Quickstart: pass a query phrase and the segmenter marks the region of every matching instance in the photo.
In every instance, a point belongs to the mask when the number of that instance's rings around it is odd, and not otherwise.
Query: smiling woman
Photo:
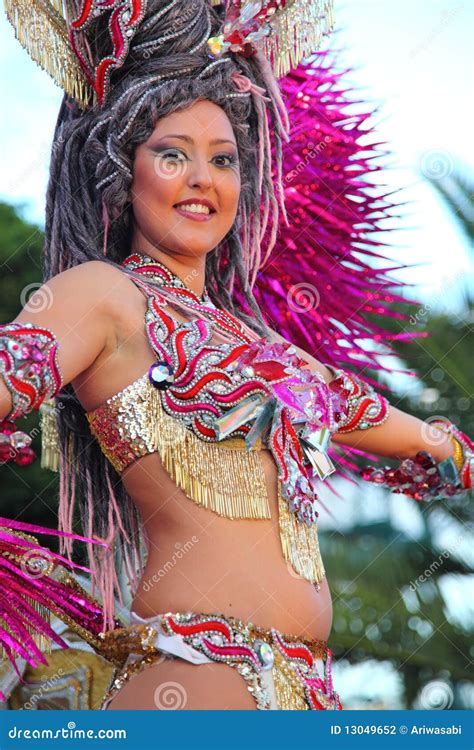
[[[399,470],[366,477],[423,498],[468,487],[472,444],[451,425],[439,420],[428,434],[420,421],[395,409],[361,377],[321,363],[271,330],[252,292],[258,271],[274,246],[280,213],[286,219],[282,178],[282,142],[288,139],[289,120],[269,59],[279,68],[288,63],[287,49],[280,60],[268,39],[267,17],[286,25],[272,3],[230,8],[207,0],[121,3],[89,1],[71,24],[77,4],[65,2],[70,14],[58,47],[69,37],[66,91],[54,138],[46,211],[45,283],[13,323],[0,325],[0,416],[13,420],[42,407],[46,465],[60,471],[60,530],[71,533],[77,498],[86,535],[102,542],[88,549],[92,581],[100,593],[104,628],[95,644],[117,667],[102,709],[169,708],[166,687],[178,686],[179,708],[328,710],[342,708],[331,677],[332,652],[327,643],[332,621],[331,595],[319,547],[317,480],[325,480],[335,469],[328,451],[329,439],[390,457],[409,458]],[[308,27],[319,32],[330,2],[305,4],[297,54],[317,45]],[[131,602],[127,627],[114,620],[114,594],[122,595],[117,572],[126,574]],[[24,439],[9,420],[2,431],[10,451]],[[30,4],[12,2],[26,25]],[[253,43],[264,38],[268,43],[269,60]],[[83,633],[86,623],[77,615],[76,627]],[[78,65],[86,79],[75,80]],[[62,551],[71,552],[69,537]]]

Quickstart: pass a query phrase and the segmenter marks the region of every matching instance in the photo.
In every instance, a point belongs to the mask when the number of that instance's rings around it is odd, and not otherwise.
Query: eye
[[[218,159],[224,159],[228,160],[228,164],[218,164],[218,166],[223,167],[230,167],[236,165],[238,161],[237,157],[232,154],[220,154],[213,158]]]
[[[177,150],[173,149],[167,149],[167,150],[160,153],[160,155],[164,158],[170,158],[175,161],[179,160],[178,156],[183,156],[185,155],[181,152]]]

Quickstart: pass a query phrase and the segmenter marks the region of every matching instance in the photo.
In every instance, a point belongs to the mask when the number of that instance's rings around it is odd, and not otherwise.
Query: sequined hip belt
[[[255,700],[257,710],[338,710],[342,708],[339,697],[333,689],[331,670],[332,652],[325,641],[284,634],[275,628],[266,629],[230,616],[190,612],[180,613],[167,612],[145,619],[131,611],[129,627],[116,629],[105,634],[105,648],[115,663],[123,661],[122,666],[117,669],[101,707],[104,711],[112,699],[130,678],[167,655],[185,660],[197,665],[210,662],[223,662],[235,669],[242,676]]]

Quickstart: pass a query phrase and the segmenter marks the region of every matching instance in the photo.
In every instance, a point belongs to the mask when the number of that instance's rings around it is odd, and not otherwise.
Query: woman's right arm
[[[15,400],[18,408],[19,401],[34,408],[23,409],[25,414],[39,406],[38,400],[45,394],[39,393],[36,399],[31,397],[35,390],[46,390],[45,382],[53,370],[51,353],[52,347],[56,348],[55,360],[61,377],[61,387],[69,383],[92,364],[106,347],[113,344],[116,334],[116,324],[120,295],[123,291],[124,276],[120,270],[102,261],[89,261],[56,275],[34,292],[12,324],[29,324],[24,329],[31,332],[30,340],[39,342],[38,361],[29,360],[36,368],[38,375],[36,383],[25,375],[26,366],[22,368],[22,358],[15,355],[17,344],[23,346],[29,333],[22,333],[21,325],[8,328],[9,324],[0,324],[0,420],[13,416]],[[53,337],[45,347],[44,335],[41,340],[41,329],[48,331]],[[47,355],[44,359],[40,348]]]

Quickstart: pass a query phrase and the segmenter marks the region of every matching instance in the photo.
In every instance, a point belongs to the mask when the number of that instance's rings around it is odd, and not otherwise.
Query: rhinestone
[[[32,440],[30,436],[25,433],[20,431],[17,431],[12,433],[10,437],[11,443],[14,448],[20,449],[31,444]]]
[[[148,371],[148,376],[151,383],[159,390],[167,390],[174,381],[174,371],[172,366],[163,360],[159,360],[152,365],[151,365]]]
[[[270,645],[264,641],[260,640],[256,640],[254,644],[255,649],[258,657],[262,665],[262,669],[266,670],[270,669],[273,665],[274,661],[274,656],[273,651]]]

